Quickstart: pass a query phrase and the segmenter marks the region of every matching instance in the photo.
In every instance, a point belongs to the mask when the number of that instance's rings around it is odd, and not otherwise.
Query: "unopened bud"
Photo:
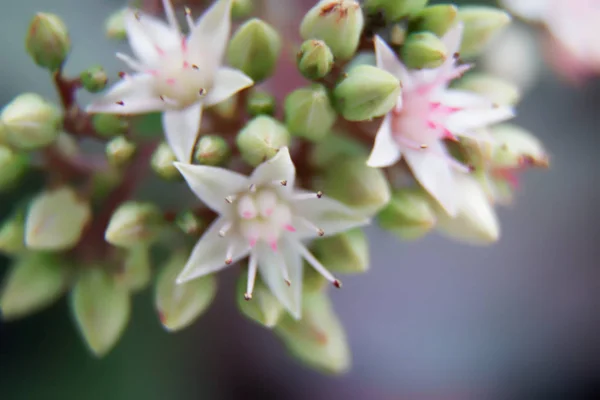
[[[109,163],[116,167],[121,167],[129,163],[132,159],[136,151],[136,144],[130,141],[124,136],[120,136],[112,139],[106,146],[106,155]]]
[[[464,24],[464,30],[460,53],[462,57],[472,57],[477,55],[487,44],[494,36],[511,22],[511,16],[506,12],[497,8],[482,6],[466,6],[459,8],[459,18]]]
[[[356,228],[337,235],[315,240],[312,249],[314,254],[325,267],[332,272],[349,273],[362,273],[367,271],[369,267],[369,251],[368,242],[365,234],[362,229]]]
[[[290,141],[290,135],[285,126],[278,121],[265,115],[261,115],[252,120],[241,130],[236,139],[236,143],[243,159],[250,165],[255,166],[273,157],[281,147],[288,146]]]
[[[0,252],[9,255],[16,255],[21,253],[26,249],[24,241],[25,231],[25,211],[20,209],[4,221],[0,226]]]
[[[231,153],[230,147],[224,138],[218,135],[204,135],[198,140],[197,149],[195,153],[195,158],[200,164],[207,165],[216,166],[224,164],[228,159]]]
[[[308,87],[295,90],[286,97],[284,105],[285,119],[286,124],[290,132],[294,135],[302,137],[312,141],[321,141],[330,131],[337,118],[337,114],[332,105],[326,89],[321,85],[315,84]]]
[[[243,19],[248,17],[252,13],[253,9],[253,0],[232,0],[231,11],[231,15],[232,19]]]
[[[199,236],[202,232],[205,227],[203,220],[192,212],[190,211],[185,211],[177,214],[175,221],[177,225],[185,234],[195,236]]]
[[[377,217],[379,225],[384,229],[394,234],[404,240],[413,240],[422,237],[434,228],[437,219],[428,194],[419,188],[406,188],[394,192],[390,201],[386,207],[379,213]]]
[[[337,108],[345,119],[352,121],[362,121],[371,119],[386,114],[394,107],[401,92],[401,87],[398,78],[384,70],[373,66],[365,65],[359,65],[349,71],[346,77],[338,84],[334,90],[334,96]]]
[[[252,91],[249,95],[247,101],[247,110],[250,115],[254,117],[262,114],[269,115],[273,115],[275,111],[275,98],[270,94],[266,92],[258,91]]]
[[[402,59],[408,68],[414,69],[435,68],[441,66],[447,58],[447,50],[443,42],[434,34],[430,32],[418,32],[409,35],[402,48]]]
[[[511,124],[502,124],[494,127],[493,130],[494,149],[492,157],[492,163],[495,168],[517,168],[527,166],[544,167],[548,167],[549,163],[549,159],[543,145],[540,140],[524,129]]]
[[[403,45],[406,39],[407,35],[407,28],[403,25],[399,23],[395,23],[392,27],[390,31],[390,45],[395,46],[399,46]]]
[[[106,73],[101,66],[95,66],[86,70],[80,74],[80,78],[83,88],[89,92],[94,93],[98,92],[102,90],[106,87],[108,80]]]
[[[325,42],[335,57],[344,60],[350,59],[357,50],[364,24],[364,18],[362,10],[359,3],[353,0],[322,0],[306,13],[300,27],[300,35],[304,40],[315,39],[319,39]]]
[[[263,21],[255,18],[248,21],[237,29],[230,42],[227,55],[230,65],[241,70],[256,82],[264,80],[272,74],[275,68],[281,49],[281,40],[278,32],[272,27]]]
[[[153,170],[157,175],[166,180],[171,181],[181,180],[182,176],[173,164],[177,159],[171,148],[167,143],[163,142],[157,147],[152,156],[151,161],[151,166]]]
[[[375,14],[379,12],[383,12],[385,19],[389,22],[395,22],[406,16],[412,15],[423,9],[429,0],[365,0],[364,5],[366,12],[370,14]]]
[[[255,283],[251,299],[246,300],[247,280],[247,274],[243,273],[238,279],[236,294],[237,303],[239,308],[245,316],[268,328],[274,328],[284,313],[284,308],[280,302],[265,285],[259,278]]]
[[[126,117],[121,115],[100,113],[98,114],[92,114],[92,123],[96,132],[103,137],[108,138],[125,134],[129,128],[129,123]]]
[[[48,102],[39,95],[32,93],[26,93],[18,96],[5,106],[0,115],[0,127],[3,139],[11,146],[21,150],[34,150],[45,147],[53,142],[59,134],[62,121],[61,112],[56,106]]]
[[[210,107],[210,111],[224,119],[234,119],[237,113],[238,107],[238,98],[237,94],[236,94]]]
[[[16,152],[0,144],[0,192],[12,188],[23,176],[28,168],[29,162],[29,157],[24,154]]]
[[[116,40],[125,40],[127,37],[127,32],[125,26],[125,16],[128,11],[127,7],[117,11],[112,14],[106,19],[105,26],[105,31],[108,38]]]
[[[456,22],[458,14],[458,10],[456,6],[451,4],[440,4],[426,7],[416,13],[410,23],[411,27],[413,31],[428,31],[433,33],[439,37],[442,37]]]
[[[332,53],[328,46],[322,40],[307,40],[303,43],[297,56],[297,60],[298,68],[305,77],[309,79],[319,79],[325,76],[330,72],[334,62]]]
[[[325,139],[315,145],[311,154],[311,164],[318,168],[325,169],[329,168],[330,165],[337,163],[339,157],[356,157],[358,156],[367,157],[367,151],[362,144],[350,138],[342,133],[334,132],[330,135],[327,135]]]
[[[67,28],[61,18],[55,14],[45,13],[37,13],[31,21],[26,38],[26,48],[28,52],[32,57],[36,64],[51,71],[54,71],[60,68],[64,62],[70,50],[71,44]]]
[[[122,268],[118,270],[115,278],[117,282],[129,290],[135,292],[144,289],[150,282],[151,274],[150,249],[146,246],[141,245],[128,249],[122,262]]]
[[[151,203],[145,203],[129,201],[119,206],[112,216],[105,233],[105,238],[107,242],[119,247],[132,247],[138,245],[150,245],[157,239],[164,225],[163,215],[158,207]]]
[[[474,92],[487,98],[497,105],[514,105],[519,101],[521,94],[520,89],[515,85],[503,79],[481,73],[469,73],[452,85],[454,88]]]

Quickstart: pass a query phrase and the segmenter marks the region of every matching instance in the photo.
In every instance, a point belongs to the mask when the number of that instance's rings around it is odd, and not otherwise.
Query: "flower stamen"
[[[246,293],[244,294],[244,298],[248,301],[252,299],[252,295],[255,283],[256,276],[257,272],[257,257],[251,253],[249,257],[248,272],[248,277]]]
[[[296,249],[305,260],[319,273],[336,287],[341,289],[341,282],[332,275],[314,256],[305,246],[298,242],[293,241],[295,242],[291,242]]]

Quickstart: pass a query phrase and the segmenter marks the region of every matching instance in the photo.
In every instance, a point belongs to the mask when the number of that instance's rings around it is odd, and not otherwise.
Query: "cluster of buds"
[[[271,25],[253,14],[252,1],[216,0],[196,20],[187,6],[180,11],[168,0],[162,0],[165,21],[141,10],[123,9],[106,21],[107,36],[116,40],[128,40],[133,56],[116,53],[128,69],[113,80],[100,66],[90,67],[75,78],[64,77],[62,66],[71,50],[67,29],[57,15],[37,14],[27,35],[27,50],[38,65],[49,70],[60,94],[63,109],[32,93],[19,95],[0,114],[0,190],[17,191],[25,175],[36,173],[46,178],[35,195],[14,202],[12,215],[0,225],[0,251],[15,258],[0,295],[2,317],[8,320],[23,317],[44,308],[68,291],[76,323],[91,351],[100,357],[113,349],[129,320],[131,296],[153,283],[158,321],[171,332],[191,325],[209,306],[216,292],[216,271],[236,266],[242,270],[235,295],[242,314],[277,333],[296,357],[318,369],[339,373],[350,367],[350,356],[344,332],[327,297],[326,287],[343,287],[337,274],[359,274],[369,270],[369,248],[363,227],[372,223],[407,241],[435,231],[465,243],[486,244],[499,240],[500,230],[494,206],[511,201],[517,174],[531,167],[547,167],[548,159],[541,144],[529,133],[505,122],[513,116],[520,92],[509,83],[476,71],[465,60],[476,56],[511,19],[501,10],[481,6],[427,5],[427,0],[321,0],[298,23],[303,43],[297,43],[297,72],[299,78],[310,81],[288,93],[281,93],[270,78],[277,74],[284,47],[292,45]],[[173,192],[142,201],[135,196],[139,183],[158,180],[171,187]],[[105,143],[105,153],[85,154],[79,144],[85,139]],[[76,91],[100,92],[110,86],[83,109],[76,103]],[[163,265],[156,265],[155,249],[169,255]]]

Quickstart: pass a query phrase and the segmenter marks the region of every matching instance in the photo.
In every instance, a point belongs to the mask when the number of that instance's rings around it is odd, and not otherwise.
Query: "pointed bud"
[[[0,252],[9,255],[18,255],[26,250],[24,239],[25,231],[25,210],[20,209],[4,221],[0,226]]]
[[[258,91],[252,91],[249,95],[247,101],[247,110],[250,115],[254,117],[262,114],[269,115],[273,115],[275,111],[275,98],[270,94],[266,92]]]
[[[334,165],[338,162],[340,157],[364,157],[368,156],[367,150],[365,148],[362,144],[350,138],[342,133],[334,132],[316,145],[311,153],[311,164],[318,168],[325,169],[329,168],[330,165]]]
[[[362,229],[356,228],[337,235],[314,240],[312,249],[314,254],[329,271],[344,273],[362,273],[367,271],[369,267],[369,250],[367,238]]]
[[[125,26],[125,16],[128,11],[126,7],[115,12],[109,16],[106,20],[105,24],[105,28],[106,36],[111,39],[116,40],[125,40],[127,37],[127,32]]]
[[[164,221],[163,216],[160,210],[155,204],[138,202],[133,201],[129,201],[120,205],[111,218],[105,234],[106,241],[118,247],[131,247],[144,244],[147,245],[152,244],[158,237],[164,225]]]
[[[206,310],[213,300],[217,290],[216,277],[212,274],[181,284],[176,284],[176,278],[187,262],[188,255],[183,252],[175,252],[158,276],[155,291],[155,306],[162,324],[169,331],[175,331],[180,330],[190,325]]]
[[[241,130],[236,139],[236,143],[243,159],[252,166],[256,166],[274,156],[281,147],[288,146],[290,141],[290,135],[285,126],[278,121],[268,116],[261,115],[252,120]]]
[[[77,194],[72,188],[65,186],[57,189],[44,191],[31,202],[26,218],[25,239],[26,246],[31,249],[42,250],[65,250],[74,247],[79,241],[85,227],[91,219],[91,208],[89,202],[79,198]]]
[[[447,57],[447,50],[443,42],[434,34],[430,32],[418,32],[409,35],[402,48],[402,59],[408,68],[414,69],[435,68],[441,66],[445,61]]]
[[[245,295],[247,287],[247,274],[245,273],[238,278],[236,296],[238,307],[245,316],[268,328],[274,328],[284,313],[284,309],[282,305],[272,293],[264,284],[260,279],[256,280],[251,300],[245,300]]]
[[[462,57],[473,57],[479,54],[494,36],[511,22],[511,16],[506,12],[497,8],[482,6],[467,6],[459,8],[459,18],[464,24],[464,30],[460,53]]]
[[[150,250],[148,246],[136,246],[127,250],[123,261],[122,268],[118,270],[115,276],[115,281],[130,291],[136,292],[145,289],[150,282],[151,274]]]
[[[26,171],[27,171],[29,163],[29,158],[24,154],[16,152],[4,146],[0,145],[0,191],[11,189],[23,176]]]
[[[290,132],[294,135],[299,136],[312,141],[321,141],[330,131],[337,118],[337,115],[331,104],[329,96],[325,87],[319,84],[315,84],[308,87],[295,90],[286,97],[284,105],[285,121]]]
[[[397,23],[392,26],[390,33],[390,45],[397,47],[403,45],[406,40],[408,34],[406,26],[403,24]]]
[[[28,52],[34,60],[36,64],[51,71],[54,71],[60,68],[65,60],[70,50],[71,44],[67,28],[61,18],[56,15],[48,13],[39,13],[35,15],[30,24],[26,39],[26,48]]]
[[[32,93],[26,93],[18,96],[10,103],[4,107],[0,116],[0,127],[3,139],[11,146],[21,150],[36,150],[44,147],[52,143],[59,136],[62,117],[59,109],[54,105],[48,102],[39,95]]]
[[[136,151],[136,144],[130,141],[124,136],[118,136],[107,143],[106,148],[106,155],[109,163],[116,167],[122,167],[128,164],[132,159]]]
[[[195,153],[195,160],[204,165],[216,166],[221,165],[228,161],[231,151],[230,147],[223,137],[216,135],[204,135],[198,140],[197,149]]]
[[[156,174],[167,181],[177,181],[183,178],[173,163],[178,160],[177,159],[168,143],[162,142],[156,149],[153,154],[151,160],[151,167]]]
[[[175,221],[177,225],[185,234],[195,236],[200,236],[206,226],[202,219],[190,211],[185,211],[178,214]]]
[[[474,92],[487,98],[497,105],[507,105],[511,106],[516,104],[520,100],[521,92],[517,86],[507,81],[496,77],[481,73],[469,73],[452,85],[454,88]]]
[[[262,20],[254,18],[241,25],[231,39],[227,53],[229,64],[233,67],[241,70],[256,82],[261,81],[267,78],[274,72],[281,48],[281,40],[278,32]]]
[[[232,19],[240,20],[249,17],[253,10],[253,0],[232,0],[231,15]]]
[[[410,22],[411,30],[414,31],[428,31],[433,33],[439,37],[442,37],[456,22],[458,14],[458,10],[456,6],[451,4],[439,4],[426,7],[416,13]]]
[[[108,138],[125,134],[129,128],[129,121],[123,115],[109,114],[100,113],[98,114],[92,114],[92,123],[94,128],[97,133],[103,137]]]
[[[437,219],[428,194],[419,188],[405,188],[394,192],[390,201],[386,207],[378,214],[377,218],[380,226],[384,229],[394,234],[404,240],[412,240],[420,238],[429,232],[435,225]]]
[[[71,293],[71,303],[76,322],[89,348],[96,356],[101,357],[105,355],[114,347],[124,331],[130,316],[131,307],[129,294],[126,288],[116,284],[109,275],[100,269],[94,268],[86,268],[81,274]]]
[[[379,210],[389,202],[391,195],[389,184],[382,170],[368,167],[366,164],[366,158],[359,157],[341,159],[327,168],[323,185],[327,195],[363,212],[366,214],[372,214]]]
[[[82,72],[80,76],[81,83],[84,89],[91,93],[96,93],[103,90],[107,86],[108,78],[104,69],[100,66],[93,66]]]
[[[319,79],[324,77],[330,72],[334,62],[332,53],[328,46],[323,41],[311,39],[312,40],[307,40],[303,43],[297,56],[297,63],[299,71],[308,79]]]
[[[304,17],[300,26],[300,32],[301,36],[304,40],[315,39],[323,40],[329,47],[334,56],[342,60],[347,60],[351,58],[357,50],[364,24],[364,18],[362,10],[359,3],[353,0],[322,0],[311,9],[308,12]]]
[[[369,14],[375,14],[379,12],[383,13],[385,19],[389,22],[395,22],[407,16],[415,14],[424,8],[429,0],[365,0],[364,5],[365,11]]]
[[[342,326],[334,312],[330,301],[324,293],[315,292],[303,295],[303,316],[301,320],[295,320],[286,313],[275,328],[275,332],[284,342],[289,351],[298,359],[312,367],[329,373],[340,374],[348,370],[351,364],[350,353],[345,333]]]
[[[210,107],[210,111],[224,119],[228,119],[229,120],[234,119],[237,114],[238,104],[238,98],[237,94],[232,96],[231,96],[225,100]]]
[[[385,114],[393,108],[401,92],[401,88],[399,80],[393,75],[383,70],[373,66],[365,65],[359,65],[349,71],[347,75],[335,88],[333,93],[336,104],[336,106],[345,119],[352,121],[362,121],[371,119]]]
[[[510,124],[497,125],[493,128],[494,148],[492,159],[493,166],[497,168],[517,168],[527,166],[544,167],[548,167],[549,163],[549,158],[541,142],[529,132],[517,126]]]

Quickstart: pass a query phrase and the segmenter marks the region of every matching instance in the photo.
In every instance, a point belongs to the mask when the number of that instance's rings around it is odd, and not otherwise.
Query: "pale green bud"
[[[327,75],[331,70],[334,63],[332,52],[325,42],[318,40],[310,39],[312,40],[307,40],[303,43],[297,56],[297,63],[299,71],[308,79],[320,79]]]
[[[549,164],[549,158],[541,141],[523,128],[510,124],[503,124],[493,127],[494,149],[492,156],[492,163],[495,168],[517,168],[525,166],[531,166],[548,168]]]
[[[434,34],[430,32],[417,32],[409,35],[402,48],[402,59],[408,68],[413,69],[435,68],[441,66],[447,58],[447,50],[443,42]]]
[[[408,188],[395,191],[392,196],[391,200],[385,208],[379,213],[377,218],[380,226],[384,229],[391,232],[403,240],[413,240],[422,237],[434,228],[437,219],[428,194],[419,188]]]
[[[197,149],[195,153],[195,158],[200,164],[207,165],[216,166],[224,164],[228,160],[231,153],[231,150],[228,144],[224,138],[218,135],[204,135],[198,140]]]
[[[3,283],[3,288],[0,298],[0,313],[3,320],[11,320],[24,317],[46,308],[60,298],[67,286],[69,277],[69,268],[55,255],[43,253],[28,253],[19,257],[8,272]]]
[[[416,13],[410,23],[411,27],[413,31],[429,31],[441,37],[455,24],[458,14],[458,10],[456,6],[451,4],[440,4],[426,7]]]
[[[514,105],[519,101],[521,94],[520,89],[515,85],[500,78],[481,73],[469,73],[452,85],[454,88],[474,92],[487,98],[497,105]]]
[[[330,301],[324,293],[315,292],[303,294],[303,314],[302,319],[298,321],[286,313],[274,329],[275,333],[282,339],[290,352],[301,361],[317,369],[328,373],[339,374],[346,372],[350,368],[351,357],[345,333],[342,326],[332,308]]]
[[[119,247],[132,247],[140,245],[148,245],[153,243],[158,237],[164,225],[164,219],[161,211],[155,204],[138,202],[133,201],[129,201],[120,205],[111,218],[105,233],[105,238],[107,242]]]
[[[362,10],[359,3],[353,0],[322,0],[311,9],[308,12],[304,17],[300,26],[300,32],[301,36],[304,40],[315,39],[323,40],[329,47],[334,56],[339,59],[344,60],[350,59],[357,50],[364,24],[364,18]]]
[[[86,268],[81,274],[71,293],[71,304],[75,319],[84,339],[92,352],[99,357],[106,355],[116,344],[125,329],[130,316],[131,308],[130,298],[128,290],[120,285],[116,284],[105,271],[95,268]]]
[[[405,25],[398,23],[393,25],[390,31],[390,45],[395,46],[399,46],[403,45],[406,39],[408,33]]]
[[[389,202],[391,195],[389,184],[382,170],[366,166],[366,158],[360,157],[349,158],[339,159],[336,163],[329,166],[325,172],[325,179],[323,185],[324,190],[327,195],[363,212],[366,214],[372,214],[379,210]]]
[[[275,111],[275,105],[276,99],[270,94],[265,92],[259,91],[252,91],[249,95],[247,101],[247,110],[250,115],[254,117],[262,114],[269,115],[273,115]]]
[[[181,180],[182,176],[173,164],[177,159],[170,146],[167,143],[163,142],[158,145],[151,158],[151,166],[153,170],[157,175],[166,180],[171,181]]]
[[[303,289],[303,294],[315,292],[321,292],[325,290],[331,286],[331,283],[327,280],[309,264],[305,260],[303,263],[303,284],[302,291]],[[311,247],[311,253],[313,250]]]
[[[0,116],[0,124],[3,139],[11,146],[21,150],[34,150],[45,147],[53,142],[59,134],[62,121],[61,112],[56,106],[48,102],[39,95],[32,93],[26,93],[18,96],[10,103],[4,107]]]
[[[199,236],[202,232],[205,227],[206,227],[202,219],[190,211],[185,211],[177,214],[175,221],[177,225],[184,233],[188,235]]]
[[[26,38],[26,48],[28,52],[34,60],[36,64],[51,71],[55,71],[61,67],[70,51],[71,43],[66,25],[59,16],[48,13],[37,13],[31,21]]]
[[[98,171],[94,173],[92,177],[91,188],[91,193],[90,198],[94,199],[98,199],[105,198],[122,180],[122,172],[117,169],[113,168],[106,168],[108,169]]]
[[[248,17],[252,13],[253,9],[253,0],[232,0],[231,13],[232,19],[243,19]]]
[[[256,82],[261,81],[269,77],[274,72],[281,48],[281,39],[278,32],[264,21],[254,18],[241,25],[231,39],[227,54],[229,64],[233,67],[241,70]]]
[[[225,100],[218,103],[210,107],[211,112],[225,119],[234,119],[237,114],[238,104],[238,98],[237,94],[232,96],[231,96]]]
[[[26,249],[24,240],[25,232],[25,214],[24,210],[19,210],[0,224],[0,252],[10,255],[16,255],[22,252]]]
[[[175,280],[185,265],[188,255],[183,252],[178,252],[173,254],[167,264],[160,273],[157,279],[155,291],[155,305],[161,322],[166,329],[170,331],[175,331],[180,330],[192,324],[208,307],[214,298],[217,287],[215,275],[209,275],[186,282],[182,284],[177,284]]]
[[[294,135],[299,136],[312,141],[321,141],[330,131],[337,118],[337,114],[332,105],[329,96],[325,87],[318,84],[314,84],[309,87],[298,89],[289,94],[286,98],[284,104],[285,122],[290,132]]]
[[[125,15],[127,11],[127,7],[117,11],[110,15],[106,20],[105,24],[105,28],[106,36],[111,39],[118,40],[125,40],[127,37],[127,32],[125,26]]]
[[[110,114],[101,113],[97,114],[92,114],[92,123],[95,131],[103,137],[108,138],[125,134],[129,128],[129,121],[124,116],[115,114]]]
[[[80,155],[80,148],[77,141],[73,136],[63,132],[61,132],[58,136],[56,140],[53,145],[53,150],[55,150],[61,155],[67,158],[72,158]]]
[[[26,218],[25,237],[26,246],[31,249],[42,250],[65,250],[74,247],[79,241],[85,227],[89,223],[92,216],[91,207],[88,201],[80,198],[72,188],[65,186],[60,188],[45,191],[35,197],[31,203]]]
[[[252,166],[256,166],[274,156],[281,147],[288,146],[290,141],[290,135],[285,126],[278,121],[268,116],[261,115],[252,120],[241,130],[236,139],[236,143],[243,159]]]
[[[284,309],[282,305],[272,293],[264,284],[260,279],[256,281],[251,299],[246,300],[245,295],[247,287],[247,274],[243,273],[238,279],[236,295],[238,307],[245,316],[268,328],[274,328],[284,313]]]
[[[325,267],[332,272],[349,273],[362,273],[367,271],[369,267],[369,251],[368,242],[365,234],[362,229],[356,228],[337,235],[315,240],[312,249],[314,254]]]
[[[404,17],[414,14],[423,9],[429,0],[365,0],[364,5],[366,13],[373,14],[380,12],[383,13],[387,21],[397,21]]]
[[[119,136],[112,139],[106,146],[106,154],[108,162],[112,165],[116,167],[122,167],[128,164],[132,159],[137,149],[136,144],[130,141],[124,136]]]
[[[363,51],[358,53],[357,53],[355,57],[344,67],[344,72],[347,73],[351,70],[357,66],[362,65],[368,65],[376,67],[376,58],[374,52],[370,51],[368,52]]]
[[[106,87],[108,80],[107,74],[104,69],[100,66],[93,66],[84,71],[80,74],[80,78],[83,88],[89,92],[94,93],[101,91]]]
[[[151,273],[150,250],[148,246],[140,245],[127,250],[123,261],[122,268],[118,270],[115,276],[116,282],[131,291],[139,291],[147,287],[150,281]]]
[[[368,156],[367,149],[360,143],[350,138],[342,132],[333,132],[332,134],[327,136],[324,140],[315,145],[313,150],[311,153],[311,164],[321,169],[325,169],[338,161],[338,157],[351,157],[360,156],[364,157]]]
[[[12,188],[23,176],[28,168],[29,162],[29,157],[21,153],[16,152],[7,147],[0,145],[0,191]]]
[[[337,108],[344,118],[351,121],[362,121],[371,119],[386,114],[394,107],[401,92],[401,88],[399,80],[393,75],[383,70],[373,66],[365,65],[359,65],[347,72],[347,76],[336,86],[333,93]]]
[[[487,44],[494,36],[511,22],[511,16],[506,12],[497,8],[482,6],[465,6],[459,8],[459,18],[464,24],[464,30],[460,53],[462,57],[472,57],[477,55]]]

